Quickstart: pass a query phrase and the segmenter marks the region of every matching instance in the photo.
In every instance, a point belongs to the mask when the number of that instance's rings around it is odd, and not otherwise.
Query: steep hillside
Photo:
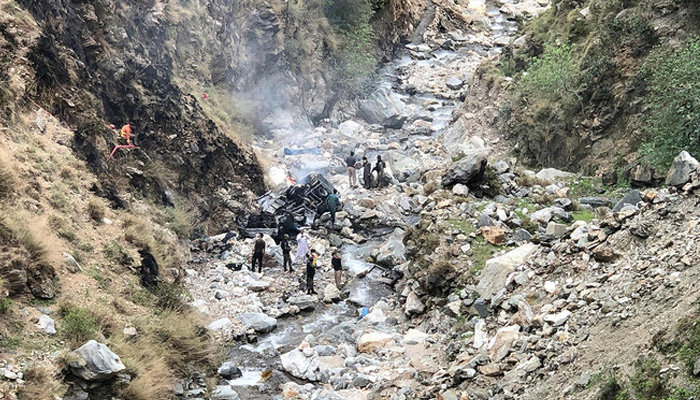
[[[696,146],[691,133],[697,124],[696,115],[683,112],[696,107],[697,90],[693,78],[698,55],[692,38],[697,32],[699,14],[695,3],[683,1],[605,1],[588,2],[562,1],[538,18],[522,22],[522,35],[514,39],[502,57],[482,67],[481,80],[474,88],[476,93],[487,93],[494,98],[492,119],[483,125],[518,144],[517,152],[526,163],[543,166],[554,166],[589,173],[617,170],[619,174],[634,167],[638,161],[655,166],[663,173],[677,153],[683,149],[695,151]],[[682,92],[663,92],[669,86],[684,87]],[[642,155],[637,153],[643,143],[650,143],[643,147]],[[630,180],[629,171],[624,177]]]

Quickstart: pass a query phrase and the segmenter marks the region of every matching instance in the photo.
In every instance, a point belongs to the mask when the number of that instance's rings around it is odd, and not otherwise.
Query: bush
[[[106,207],[102,202],[95,198],[91,198],[88,202],[87,206],[87,210],[88,214],[92,220],[98,223],[102,222],[105,216],[106,212]]]
[[[684,45],[678,49],[672,49],[666,46],[655,49],[641,68],[641,74],[648,85],[647,101],[650,107],[645,123],[646,131],[652,138],[641,147],[641,152],[653,166],[663,169],[667,168],[675,156],[682,150],[686,150],[692,154],[700,155],[700,38],[696,37],[686,41]]]
[[[573,51],[571,46],[564,44],[559,46],[552,44],[547,44],[543,53],[540,57],[534,59],[519,83],[519,90],[526,96],[532,96],[553,102],[560,100],[569,100],[574,96],[578,96],[576,93],[580,73],[578,68],[573,64]]]
[[[87,308],[75,307],[71,305],[64,305],[62,308],[63,320],[60,331],[63,337],[75,344],[79,344],[95,338],[99,329],[98,328],[96,319]]]
[[[9,313],[11,309],[13,302],[11,299],[7,298],[3,298],[1,299],[0,300],[0,314],[4,315]]]
[[[660,372],[661,368],[659,363],[654,359],[640,359],[635,364],[635,372],[631,379],[632,388],[637,398],[641,399],[656,400],[665,399],[667,394],[666,381],[661,377]]]
[[[194,218],[188,211],[181,207],[168,207],[166,210],[166,218],[169,228],[181,239],[189,239],[193,229],[194,223]]]
[[[176,283],[160,282],[154,292],[156,306],[164,310],[173,311],[183,311],[187,306],[187,301],[190,297],[189,293],[180,285]]]

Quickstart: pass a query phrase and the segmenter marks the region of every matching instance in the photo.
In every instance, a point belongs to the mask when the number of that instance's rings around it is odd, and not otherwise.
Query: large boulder
[[[404,113],[406,107],[402,100],[402,97],[386,88],[375,91],[368,99],[360,102],[359,109],[359,115],[366,121],[371,124],[378,124],[388,128],[400,129],[408,117]]]
[[[691,175],[696,171],[699,164],[697,160],[691,156],[688,152],[682,151],[679,155],[674,158],[672,165],[666,177],[666,185],[671,186],[680,187],[682,186],[691,180]]]
[[[487,163],[486,153],[482,151],[475,151],[466,155],[461,159],[451,165],[447,171],[442,177],[442,182],[443,186],[448,187],[460,183],[472,187],[482,181]]]
[[[477,292],[484,298],[489,299],[496,295],[505,285],[508,277],[514,271],[516,266],[525,262],[534,252],[537,248],[535,244],[528,243],[517,248],[501,256],[493,258],[487,261],[484,268],[481,272],[477,288]]]
[[[382,332],[377,331],[373,331],[364,334],[358,339],[357,344],[357,348],[359,352],[368,353],[374,352],[376,350],[387,346],[394,343],[394,335]]]
[[[379,248],[379,252],[377,256],[377,264],[387,267],[392,267],[404,263],[406,260],[406,249],[403,243],[403,237],[405,232],[398,228],[385,243]]]
[[[635,206],[642,201],[641,195],[639,190],[635,189],[628,192],[615,206],[612,210],[614,212],[618,212],[623,209],[626,205]]]
[[[317,352],[306,343],[302,343],[299,348],[297,348],[287,353],[280,355],[282,366],[285,371],[297,378],[314,382],[319,380],[320,364],[320,357]]]
[[[73,374],[87,381],[104,381],[110,379],[126,368],[118,356],[114,353],[106,346],[93,340],[91,340],[75,351],[78,357],[69,363],[70,369]]]
[[[407,297],[405,304],[405,311],[407,315],[416,314],[422,314],[425,310],[425,306],[419,297],[412,290]]]
[[[312,310],[316,307],[317,299],[315,296],[307,295],[301,295],[297,296],[290,297],[285,301],[289,304],[298,307],[299,310],[304,311]]]
[[[563,171],[553,168],[545,168],[536,173],[536,177],[539,179],[549,181],[555,181],[557,180],[573,178],[575,175],[574,173]]]
[[[267,333],[273,331],[277,326],[277,320],[263,313],[254,313],[245,313],[238,315],[235,319],[244,325],[251,328],[258,333]]]
[[[240,398],[238,394],[234,390],[231,386],[227,385],[219,385],[213,390],[211,397],[212,400],[239,400]]]

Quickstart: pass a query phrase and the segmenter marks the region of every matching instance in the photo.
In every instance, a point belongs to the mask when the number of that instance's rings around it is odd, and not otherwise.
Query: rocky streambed
[[[244,263],[252,251],[252,240],[218,237],[210,242],[218,251],[196,254],[184,280],[195,300],[191,304],[210,317],[209,331],[227,345],[227,361],[220,369],[214,399],[314,398],[318,399],[423,398],[433,376],[445,366],[445,337],[431,332],[431,325],[411,319],[427,310],[419,295],[424,293],[417,282],[401,284],[398,293],[385,271],[405,271],[409,262],[403,242],[404,231],[416,225],[426,211],[450,206],[430,197],[433,182],[451,162],[454,148],[465,153],[488,151],[489,144],[480,138],[452,143],[449,130],[454,111],[466,95],[465,86],[482,60],[497,55],[515,31],[515,23],[509,19],[518,3],[471,2],[458,8],[463,14],[456,19],[453,8],[429,7],[414,42],[407,44],[401,56],[382,70],[373,95],[363,101],[337,105],[330,118],[317,128],[299,122],[297,118],[281,112],[274,116],[271,140],[259,139],[256,150],[270,161],[268,176],[278,192],[288,185],[287,175],[298,179],[308,172],[321,172],[339,189],[344,206],[335,225],[331,225],[326,214],[311,234],[311,247],[319,251],[322,270],[316,275],[317,296],[304,295],[301,264],[293,274],[282,271],[280,250],[271,238],[266,237],[270,256],[263,274],[227,268]],[[368,190],[349,186],[344,161],[351,150],[374,161],[377,154],[385,157],[390,186]],[[329,254],[338,248],[343,254],[345,286],[339,292],[333,283]],[[201,397],[201,380],[185,381],[179,396],[190,399]],[[538,12],[545,5],[526,1],[520,8]],[[462,195],[470,190],[463,184]]]

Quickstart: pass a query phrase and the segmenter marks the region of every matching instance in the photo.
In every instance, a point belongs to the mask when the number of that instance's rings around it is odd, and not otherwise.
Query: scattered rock
[[[277,320],[263,313],[245,313],[238,315],[235,319],[242,323],[242,324],[251,328],[258,333],[267,333],[273,331],[277,326]]]
[[[666,185],[670,186],[681,187],[690,181],[693,173],[697,171],[698,165],[698,161],[694,158],[686,151],[682,151],[679,155],[675,157],[666,177]]]

